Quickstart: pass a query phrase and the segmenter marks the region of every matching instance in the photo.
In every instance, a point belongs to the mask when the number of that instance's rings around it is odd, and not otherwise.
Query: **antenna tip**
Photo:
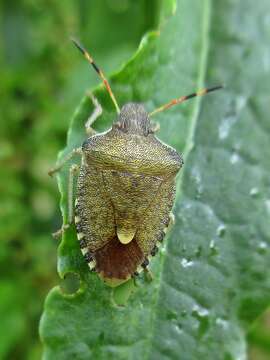
[[[222,84],[208,88],[205,89],[205,94],[211,92],[222,89],[225,87],[223,84]]]
[[[215,86],[209,89],[216,90],[223,89],[224,88],[223,84],[222,84]]]
[[[74,38],[72,37],[70,37],[71,42],[76,46],[78,50],[84,54],[85,54],[85,50],[81,44]]]

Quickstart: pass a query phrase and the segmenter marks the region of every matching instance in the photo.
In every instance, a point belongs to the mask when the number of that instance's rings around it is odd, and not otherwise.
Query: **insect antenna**
[[[219,86],[209,87],[211,88],[205,88],[191,94],[184,96],[179,97],[181,98],[174,99],[158,108],[153,111],[148,115],[151,116],[152,116],[169,108],[173,106],[181,103],[194,97],[201,96],[205,95],[206,94],[223,88],[225,86],[221,85],[217,85]]]
[[[71,40],[78,49],[84,56],[89,63],[91,64],[102,80],[113,102],[115,106],[116,110],[118,114],[120,113],[120,109],[116,100],[109,84],[105,76],[102,71],[96,64],[93,59],[87,51],[78,41],[73,38],[71,38]]]

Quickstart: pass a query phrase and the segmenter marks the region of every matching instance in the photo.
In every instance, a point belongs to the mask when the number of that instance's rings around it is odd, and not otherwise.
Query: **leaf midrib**
[[[210,37],[209,35],[211,19],[211,12],[212,0],[202,0],[204,1],[202,17],[202,32],[201,30],[202,37],[200,59],[198,69],[199,67],[199,75],[197,81],[198,88],[204,87],[203,86],[207,69],[209,48]],[[202,98],[197,96],[191,118],[189,131],[185,147],[183,153],[185,161],[185,164],[180,176],[177,177],[177,182],[176,201],[180,199],[183,175],[185,172],[188,165],[188,156],[192,149],[194,145],[193,141],[200,109]],[[160,302],[161,290],[163,281],[163,270],[165,261],[169,253],[165,252],[165,256],[160,259],[161,263],[160,280],[160,284],[152,310],[152,314],[153,318],[152,320],[151,329],[148,341],[149,344],[148,349],[148,353],[146,353],[145,359],[150,359],[152,351],[153,345],[154,334],[157,330],[155,325],[158,312],[158,307]]]

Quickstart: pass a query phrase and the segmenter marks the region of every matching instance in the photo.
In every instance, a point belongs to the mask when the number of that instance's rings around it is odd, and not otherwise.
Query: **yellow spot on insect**
[[[81,219],[80,218],[79,216],[75,216],[74,220],[76,225],[78,223],[79,223]]]
[[[93,260],[89,262],[88,265],[90,269],[90,270],[94,269],[96,265],[96,261],[94,260]]]
[[[84,237],[84,234],[82,233],[77,233],[77,237],[79,241],[80,240]]]
[[[126,244],[130,243],[134,237],[136,230],[127,231],[124,229],[120,228],[120,230],[118,227],[117,231],[117,235],[120,242],[125,245]]]
[[[84,256],[87,252],[88,254],[88,248],[81,248],[81,251]]]

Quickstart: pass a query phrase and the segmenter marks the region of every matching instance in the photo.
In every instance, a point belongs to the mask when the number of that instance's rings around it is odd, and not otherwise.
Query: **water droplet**
[[[250,196],[255,197],[259,194],[259,189],[256,187],[255,187],[251,189],[250,192]]]
[[[199,322],[198,334],[199,338],[201,338],[209,328],[209,318],[208,320],[209,315],[209,311],[206,309],[195,305],[193,308],[192,313],[191,313],[193,317],[197,319]]]
[[[210,245],[209,243],[210,251],[210,255],[213,256],[217,255],[218,253],[218,249],[217,251],[216,245],[214,240],[211,240]]]
[[[236,99],[236,104],[235,102],[236,108],[236,112],[239,113],[245,106],[247,102],[247,98],[241,95],[239,96],[237,96]]]
[[[236,164],[240,159],[239,155],[235,152],[231,155],[230,160],[231,164]]]
[[[203,308],[197,305],[195,305],[192,310],[192,314],[194,313],[200,316],[201,317],[209,316],[209,310],[205,308]]]
[[[183,326],[179,323],[178,323],[176,324],[175,324],[174,328],[178,334],[181,334],[183,332],[182,327]]]
[[[226,228],[225,225],[222,224],[218,226],[217,230],[217,234],[219,237],[223,237],[224,236],[226,232]]]
[[[189,202],[185,202],[183,205],[184,210],[188,210],[192,208],[192,204]],[[183,216],[181,212],[179,216],[182,217]]]
[[[232,126],[236,123],[237,119],[237,114],[245,107],[247,100],[247,98],[241,95],[239,96],[235,96],[233,103],[231,104],[231,108],[230,112],[221,122],[219,128],[219,140],[223,140],[228,137],[230,131]]]
[[[222,140],[223,140],[228,137],[229,133],[231,127],[235,121],[235,116],[229,116],[225,118],[224,118],[222,122],[220,123],[219,130],[219,139]]]
[[[268,244],[266,242],[262,241],[263,242],[260,242],[258,247],[259,249],[259,253],[264,254],[266,251],[268,247]]]
[[[193,266],[194,263],[192,263],[194,262],[185,258],[184,257],[181,261],[181,265],[185,268],[192,266]]]
[[[245,354],[241,354],[239,355],[234,359],[237,360],[246,360],[246,355]]]
[[[222,328],[227,329],[229,326],[228,322],[225,320],[221,318],[217,318],[216,320],[216,324],[221,326]]]
[[[163,255],[166,253],[166,247],[165,246],[161,246],[159,249],[159,253]]]

